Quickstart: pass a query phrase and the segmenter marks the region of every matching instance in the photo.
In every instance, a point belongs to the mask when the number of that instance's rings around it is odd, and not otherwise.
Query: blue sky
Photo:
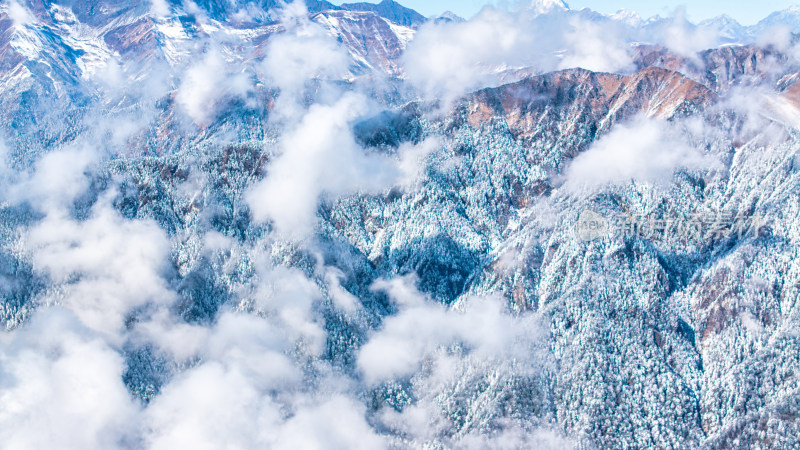
[[[612,13],[622,8],[633,10],[646,17],[658,14],[665,16],[670,15],[678,6],[685,6],[690,20],[696,21],[726,13],[746,25],[753,24],[774,11],[784,9],[799,2],[796,0],[693,0],[689,1],[671,0],[615,0],[574,0],[566,2],[574,9],[581,9],[585,7],[604,13]],[[478,12],[482,6],[488,3],[496,3],[485,0],[397,0],[403,5],[415,9],[426,16],[437,15],[446,10],[450,10],[464,17],[468,18]],[[339,5],[343,1],[333,1]],[[379,0],[373,0],[374,4]],[[351,2],[358,0],[347,0]]]

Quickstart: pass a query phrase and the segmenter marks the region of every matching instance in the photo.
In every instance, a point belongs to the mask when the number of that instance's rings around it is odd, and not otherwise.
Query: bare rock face
[[[707,50],[700,53],[694,58],[678,55],[661,46],[640,45],[636,47],[635,63],[639,68],[656,67],[677,71],[716,92],[726,92],[736,86],[753,86],[776,83],[782,77],[796,73],[797,67],[786,54],[770,47],[765,48],[754,45],[736,45]]]
[[[699,111],[705,105],[714,101],[716,96],[712,90],[678,73],[655,67],[649,67],[629,76],[591,72],[581,69],[567,70],[534,77],[498,88],[481,91],[470,100],[467,112],[470,126],[477,127],[495,117],[503,117],[508,123],[509,129],[516,138],[528,143],[542,139],[535,133],[542,131],[541,124],[551,124],[557,128],[560,135],[576,135],[581,129],[588,130],[593,134],[587,137],[588,142],[593,141],[595,136],[611,129],[615,123],[640,115],[660,119],[670,119]]]
[[[398,3],[392,0],[382,0],[379,4],[367,3],[346,3],[341,5],[341,9],[352,11],[367,11],[375,13],[395,24],[414,28],[424,24],[427,20],[424,16],[413,10],[405,7]]]
[[[355,10],[356,11],[326,11],[315,16],[311,19],[323,26],[347,48],[356,63],[363,66],[362,70],[379,72],[392,76],[397,76],[403,73],[400,60],[403,52],[415,33],[415,29],[409,26],[397,24],[372,12]]]

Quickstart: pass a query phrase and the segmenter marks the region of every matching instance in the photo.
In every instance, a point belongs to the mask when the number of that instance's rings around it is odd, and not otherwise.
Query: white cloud
[[[336,306],[345,312],[352,313],[356,311],[360,304],[359,299],[347,291],[341,284],[344,274],[339,270],[335,268],[326,268],[325,279],[327,285],[328,293]]]
[[[150,0],[151,4],[151,13],[156,17],[164,17],[170,15],[170,10],[169,3],[165,0]]]
[[[298,120],[304,111],[303,104],[304,91],[308,82],[315,79],[323,81],[345,79],[349,77],[350,58],[344,48],[318,24],[309,20],[304,3],[298,1],[287,5],[282,12],[282,23],[286,28],[286,32],[271,38],[266,51],[266,56],[259,67],[261,76],[267,84],[278,88],[280,92],[274,111],[279,120]]]
[[[51,214],[30,229],[25,240],[25,246],[30,254],[36,270],[48,275],[62,290],[51,293],[49,300],[61,304],[70,309],[90,328],[115,336],[122,329],[126,314],[133,308],[150,303],[164,305],[175,299],[161,275],[166,266],[169,244],[162,230],[153,221],[129,221],[121,217],[102,199],[93,209],[90,219],[80,222],[59,214]]]
[[[756,45],[760,47],[773,47],[774,49],[787,55],[792,63],[800,62],[800,44],[794,42],[793,38],[792,29],[789,25],[780,24],[769,27],[756,37]],[[783,66],[778,61],[774,61],[772,71],[777,74],[781,72]]]
[[[250,192],[248,199],[254,218],[259,221],[272,219],[279,233],[300,237],[309,234],[316,224],[315,216],[318,197],[327,189],[346,191],[347,185],[359,183],[358,158],[365,158],[359,149],[350,130],[350,122],[365,111],[364,100],[349,94],[333,106],[313,105],[298,126],[283,136],[280,155],[269,165],[267,178]]]
[[[634,67],[629,45],[625,42],[615,24],[611,23],[600,24],[572,17],[569,22],[572,27],[571,31],[566,32],[565,38],[568,49],[559,65],[559,69],[579,67],[592,71],[615,73],[631,71]]]
[[[479,87],[493,79],[492,75],[499,69],[529,66],[538,59],[543,66],[555,65],[555,56],[549,54],[550,64],[546,63],[548,55],[540,51],[541,45],[536,38],[536,30],[530,27],[531,23],[517,16],[492,8],[484,8],[476,17],[464,23],[429,23],[420,28],[404,55],[404,69],[406,77],[427,98],[441,98],[448,104],[467,91]]]
[[[757,45],[762,47],[773,46],[777,51],[786,52],[791,48],[792,40],[792,33],[790,25],[777,25],[772,27],[771,27],[762,33],[757,37]]]
[[[262,263],[257,265],[258,278],[254,291],[250,294],[256,311],[270,318],[275,326],[279,326],[286,338],[303,345],[306,352],[311,355],[318,355],[323,351],[325,332],[314,308],[315,304],[322,296],[318,286],[298,270],[284,267],[271,267]]]
[[[9,1],[6,12],[13,23],[15,27],[21,27],[35,23],[35,18],[31,12],[24,6],[14,0]]]
[[[168,386],[146,411],[146,425],[153,431],[145,438],[151,449],[195,448],[200,449],[235,448],[319,449],[335,448],[375,449],[384,447],[382,440],[365,421],[365,406],[341,395],[333,395],[330,399],[317,402],[301,394],[297,398],[294,406],[284,404],[253,385],[253,380],[235,369],[227,369],[216,363],[206,363],[192,369]],[[294,411],[285,419],[286,408]]]
[[[421,28],[403,56],[406,77],[425,97],[443,100],[446,106],[468,91],[498,83],[503,72],[523,68],[543,72],[564,68],[582,67],[591,70],[614,72],[629,70],[632,66],[631,51],[623,28],[620,24],[609,21],[594,22],[560,12],[541,15],[535,9],[525,8],[511,11],[487,7],[470,20],[462,23],[428,23]]]
[[[62,213],[69,210],[74,199],[86,190],[89,183],[86,174],[98,159],[93,151],[85,147],[69,147],[46,154],[35,163],[33,175],[24,177],[9,189],[9,194],[15,202],[27,201],[41,211],[46,212],[60,211]]]
[[[367,383],[372,384],[410,376],[418,371],[423,360],[433,356],[442,349],[457,344],[464,345],[468,352],[484,360],[513,358],[518,357],[522,361],[539,357],[531,348],[541,337],[534,316],[514,318],[506,313],[503,300],[493,298],[466,298],[460,310],[452,310],[428,299],[414,288],[414,278],[403,278],[389,281],[376,282],[375,289],[384,290],[398,303],[399,314],[385,319],[382,328],[369,339],[359,352],[357,364]]]
[[[256,221],[272,220],[278,232],[289,238],[300,239],[309,235],[316,225],[316,212],[320,196],[325,194],[334,198],[359,192],[376,193],[414,176],[418,169],[417,163],[422,155],[432,147],[430,142],[417,146],[403,146],[399,163],[391,157],[375,153],[365,153],[356,142],[352,132],[352,121],[368,112],[366,99],[361,95],[346,93],[333,105],[318,104],[311,106],[298,125],[283,135],[280,145],[280,152],[267,168],[267,176],[248,193],[247,200]]]
[[[171,382],[149,406],[145,414],[144,423],[149,432],[146,438],[147,446],[153,450],[183,448],[203,449],[263,447],[269,438],[269,434],[280,420],[280,411],[276,405],[252,386],[249,379],[235,368],[229,370],[220,364],[212,361],[191,369]]]
[[[715,47],[719,44],[719,32],[713,28],[696,26],[687,21],[685,17],[685,8],[679,8],[676,12],[672,20],[655,35],[658,41],[675,53],[688,58],[698,60],[697,52]]]
[[[565,189],[574,193],[597,190],[610,185],[624,185],[634,181],[642,183],[663,184],[668,183],[677,169],[703,170],[717,167],[718,161],[694,148],[679,137],[679,131],[665,122],[647,119],[638,119],[630,123],[617,125],[611,132],[594,143],[590,149],[579,155],[572,161],[566,171]]]
[[[203,56],[201,60],[187,69],[183,75],[175,100],[195,123],[202,126],[206,126],[215,118],[219,101],[228,96],[243,96],[251,87],[251,83],[241,65],[229,64],[222,52],[215,48],[210,48]]]
[[[316,78],[338,78],[346,75],[348,64],[348,57],[344,51],[330,36],[322,34],[323,30],[316,24],[309,22],[306,26],[299,29],[293,34],[282,34],[274,37],[269,46],[267,56],[261,65],[268,82],[282,90],[282,95],[297,101],[292,96],[300,93],[305,86],[306,81]]]
[[[39,310],[26,326],[14,334],[11,340],[0,340],[0,414],[0,440],[5,448],[21,448],[108,449],[118,448],[133,437],[138,410],[122,382],[123,359],[99,337],[84,329],[70,313],[57,309]]]
[[[410,387],[404,392],[415,400],[399,410],[387,406],[380,409],[376,417],[380,426],[405,439],[404,444],[409,447],[480,448],[552,448],[569,442],[540,429],[535,417],[530,417],[523,432],[520,422],[495,415],[507,400],[515,396],[512,379],[524,383],[539,383],[552,368],[552,361],[547,346],[547,333],[536,314],[510,315],[503,299],[474,297],[462,299],[454,309],[435,303],[418,292],[412,277],[376,283],[375,288],[386,291],[397,304],[398,314],[384,319],[382,327],[372,335],[358,353],[357,366],[368,387],[396,381]],[[462,422],[454,420],[454,412],[468,405],[470,411]],[[535,395],[532,390],[525,390],[526,395]],[[497,430],[488,437],[487,429]]]
[[[334,448],[341,449],[362,449],[366,450],[388,448],[383,440],[370,426],[365,419],[366,407],[346,397],[338,395],[317,406],[304,408],[288,421],[280,430],[273,448],[284,450],[321,450]]]
[[[189,361],[201,354],[206,347],[212,330],[205,326],[187,323],[173,316],[167,308],[154,311],[146,320],[136,323],[129,337],[131,341],[140,344],[153,344],[156,348],[176,361],[181,362]]]
[[[284,449],[303,448],[381,448],[381,441],[366,422],[364,406],[341,394],[324,394],[318,397],[303,383],[304,375],[297,362],[289,357],[296,345],[295,336],[285,333],[278,317],[263,317],[231,312],[222,315],[210,334],[204,348],[198,355],[204,362],[172,380],[144,412],[144,423],[149,431],[145,438],[151,448],[253,448],[264,447]],[[338,381],[319,379],[332,392],[339,391]],[[289,279],[285,281],[288,288],[295,280]]]
[[[303,375],[286,355],[293,350],[297,339],[275,325],[273,320],[252,315],[236,313],[226,313],[220,318],[208,340],[208,345],[203,357],[207,359],[220,362],[230,369],[235,368],[245,374],[260,390],[265,390],[295,386]]]
[[[432,145],[431,141],[419,146],[403,145],[397,158],[363,151],[353,137],[352,126],[355,121],[371,112],[373,106],[366,96],[351,92],[343,92],[340,87],[327,83],[327,79],[341,79],[347,73],[349,58],[343,48],[317,24],[309,21],[303,2],[294,2],[282,10],[282,22],[288,32],[273,38],[268,47],[266,58],[260,67],[261,75],[267,83],[281,89],[270,120],[282,130],[277,155],[267,168],[266,178],[251,189],[246,197],[255,221],[263,222],[271,220],[279,234],[288,239],[302,239],[310,235],[316,226],[316,213],[321,196],[335,198],[356,193],[376,193],[397,183],[406,183],[418,173],[421,160]],[[313,80],[321,84],[315,95],[318,102],[308,107],[303,103],[308,83]]]
[[[513,450],[523,448],[533,448],[541,450],[568,450],[580,448],[578,444],[557,432],[543,428],[538,428],[531,431],[526,431],[516,426],[511,426],[491,436],[481,433],[471,433],[459,441],[459,447],[468,450],[476,450],[490,448],[498,450]]]
[[[723,130],[724,137],[736,141],[759,145],[778,145],[791,138],[790,130],[800,128],[800,110],[789,99],[770,88],[762,86],[735,86],[720,101],[717,106],[720,110],[734,112],[740,121],[740,126],[733,130]]]
[[[4,139],[0,138],[0,187],[3,187],[0,191],[0,202],[5,201],[8,196],[12,181],[12,177],[14,177],[14,172],[11,168],[10,165],[8,148]]]

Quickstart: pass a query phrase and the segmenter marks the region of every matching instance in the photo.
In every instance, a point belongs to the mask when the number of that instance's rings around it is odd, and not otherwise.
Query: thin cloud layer
[[[339,45],[317,25],[308,20],[304,7],[292,4],[285,12],[283,17],[287,32],[272,41],[262,67],[265,79],[280,89],[274,112],[276,122],[284,131],[275,160],[271,162],[266,178],[250,190],[246,198],[256,221],[262,222],[271,220],[279,234],[292,239],[301,239],[310,235],[316,226],[316,214],[321,196],[325,195],[332,199],[355,193],[378,193],[415,176],[419,157],[431,148],[432,140],[418,147],[403,147],[397,158],[377,153],[366,153],[357,143],[352,130],[355,122],[366,117],[375,107],[363,94],[342,91],[325,79],[339,77],[346,68],[347,58]],[[310,83],[323,82],[321,102],[306,108],[301,101]]]
[[[680,169],[695,170],[710,170],[719,167],[719,162],[712,156],[702,153],[687,142],[675,137],[682,135],[676,128],[662,121],[650,119],[637,119],[630,123],[618,125],[608,135],[601,138],[589,149],[575,158],[566,171],[564,188],[574,193],[595,191],[608,186],[622,186],[632,182],[665,186],[670,182],[676,170]]]
[[[699,51],[714,47],[720,43],[719,32],[713,28],[696,26],[686,21],[684,11],[678,10],[673,18],[659,20],[647,25],[629,23],[593,13],[567,11],[557,7],[548,6],[549,14],[542,14],[541,5],[509,9],[487,7],[470,20],[463,22],[430,22],[422,26],[404,54],[404,69],[407,80],[426,98],[438,98],[448,105],[467,92],[506,81],[510,72],[525,69],[525,73],[542,73],[560,69],[579,68],[600,72],[624,73],[633,72],[634,45],[645,43],[662,45],[679,55],[694,59]]]
[[[480,360],[518,360],[522,365],[527,360],[536,361],[528,367],[530,371],[539,363],[535,348],[541,338],[535,317],[513,318],[505,312],[501,300],[474,298],[466,300],[461,310],[452,310],[427,298],[415,289],[413,278],[378,282],[373,288],[387,291],[398,304],[398,314],[386,319],[380,331],[375,334],[359,352],[357,364],[368,383],[383,382],[408,377],[419,372],[423,360],[436,358],[435,353],[455,345],[462,345],[468,355]],[[520,369],[519,374],[526,374]]]

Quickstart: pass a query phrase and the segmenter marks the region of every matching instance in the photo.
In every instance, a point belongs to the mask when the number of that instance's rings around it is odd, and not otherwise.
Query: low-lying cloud
[[[680,169],[693,170],[706,170],[718,167],[719,161],[714,158],[691,146],[686,140],[676,137],[681,135],[676,126],[663,121],[648,119],[638,119],[629,123],[617,125],[609,134],[596,141],[591,148],[576,157],[566,170],[564,188],[573,193],[596,191],[609,186],[623,186],[632,182],[657,185],[664,185],[670,182],[676,170]]]
[[[696,26],[686,21],[683,10],[678,10],[673,18],[660,20],[646,26],[635,26],[606,16],[556,8],[548,14],[542,14],[535,6],[529,7],[500,8],[488,7],[466,22],[431,22],[422,26],[404,54],[404,67],[406,78],[420,93],[423,98],[437,98],[449,105],[468,91],[502,83],[513,77],[514,71],[525,69],[523,73],[542,73],[561,69],[580,68],[600,72],[628,73],[634,70],[633,57],[633,46],[640,43],[661,44],[679,55],[692,59],[696,58],[699,51],[711,48],[719,43],[719,32],[713,28]]]

